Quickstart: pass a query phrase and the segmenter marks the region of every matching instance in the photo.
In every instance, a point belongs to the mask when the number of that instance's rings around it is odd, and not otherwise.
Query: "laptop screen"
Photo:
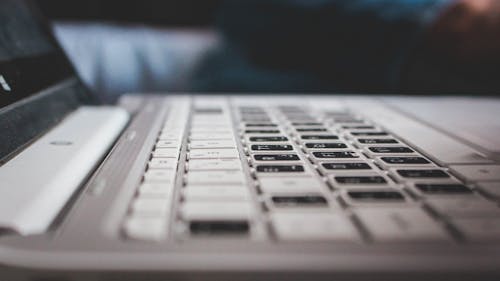
[[[14,0],[1,0],[0,5],[0,109],[4,107],[31,96],[49,87],[74,75],[72,68],[56,44],[48,34],[33,12],[31,6],[24,1]]]
[[[65,54],[56,42],[49,29],[37,12],[36,8],[28,0],[0,0],[0,155],[0,165],[6,159],[20,151],[34,139],[59,123],[68,114],[83,104],[91,103],[95,101],[80,81]]]

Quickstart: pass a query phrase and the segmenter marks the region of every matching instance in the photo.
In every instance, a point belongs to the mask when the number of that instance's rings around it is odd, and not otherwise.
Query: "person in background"
[[[241,0],[225,2],[218,14],[217,25],[223,37],[223,44],[206,57],[196,73],[192,86],[195,91],[219,91],[328,92],[423,93],[496,93],[500,90],[500,83],[494,73],[500,64],[500,1],[496,0]]]

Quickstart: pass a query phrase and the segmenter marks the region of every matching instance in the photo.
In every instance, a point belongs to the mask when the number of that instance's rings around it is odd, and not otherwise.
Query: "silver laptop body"
[[[0,160],[0,280],[380,280],[498,280],[500,275],[500,99],[484,97],[418,97],[298,94],[294,95],[124,95],[116,105],[102,105],[82,86],[63,54],[28,6],[22,1],[3,1],[0,12],[15,11],[16,19],[10,29],[23,47],[0,41]]]

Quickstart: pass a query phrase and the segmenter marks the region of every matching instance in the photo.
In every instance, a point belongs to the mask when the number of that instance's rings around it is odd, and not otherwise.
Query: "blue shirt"
[[[223,88],[228,84],[227,90],[323,90],[389,90],[398,88],[403,70],[416,48],[424,38],[426,29],[452,0],[242,0],[227,2],[219,14],[218,24],[226,43],[227,48],[216,55],[219,59],[208,60],[213,64],[204,85]]]

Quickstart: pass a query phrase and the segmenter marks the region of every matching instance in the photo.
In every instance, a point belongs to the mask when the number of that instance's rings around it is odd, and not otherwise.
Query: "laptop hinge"
[[[66,117],[62,122],[5,164],[0,167],[0,218],[0,229],[14,232],[24,235],[39,234],[46,231],[71,196],[109,150],[127,123],[130,115],[124,110],[117,107],[99,107],[85,106],[78,109]]]

